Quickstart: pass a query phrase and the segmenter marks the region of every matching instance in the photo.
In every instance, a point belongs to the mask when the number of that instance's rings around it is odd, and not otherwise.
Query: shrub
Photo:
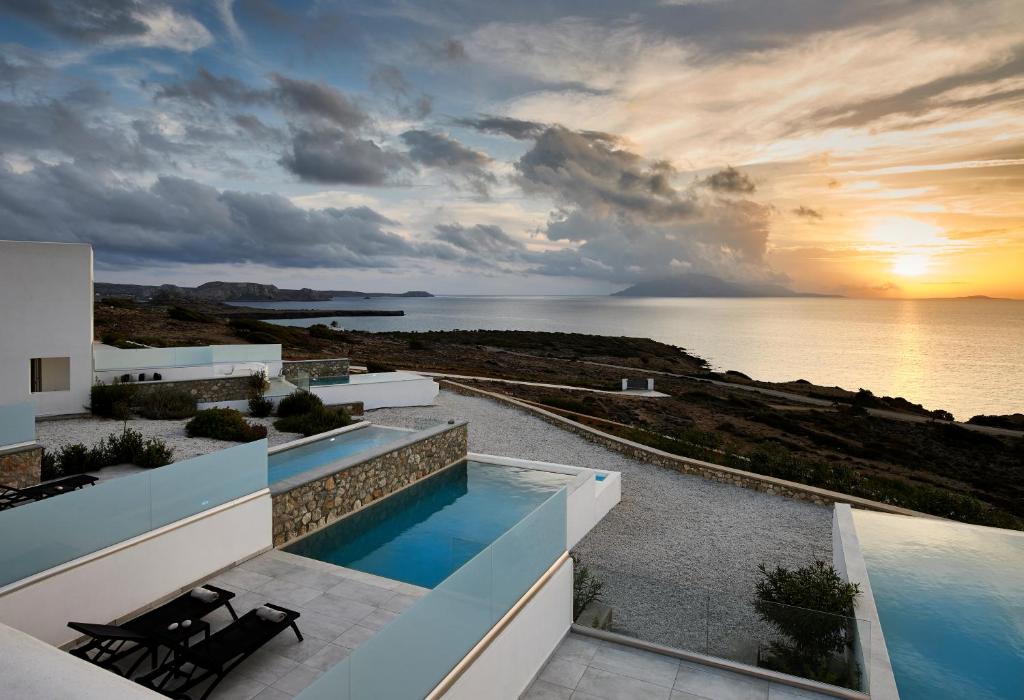
[[[338,339],[340,335],[339,331],[334,330],[330,327],[324,324],[312,324],[307,330],[308,334],[312,337],[316,338],[332,340]]]
[[[249,387],[250,391],[253,396],[263,396],[270,386],[266,371],[261,369],[251,373],[249,380]]]
[[[571,553],[574,564],[573,571],[573,621],[577,620],[585,608],[592,602],[600,599],[604,583],[591,574],[587,566],[582,563],[577,554]]]
[[[90,410],[95,415],[105,417],[122,417],[119,415],[115,416],[115,413],[123,413],[130,404],[136,392],[136,388],[129,384],[113,383],[108,385],[96,384],[91,388],[90,399]]]
[[[367,373],[374,373],[391,372],[395,371],[393,367],[385,363],[373,361],[367,361]]]
[[[350,424],[351,420],[347,413],[342,408],[327,408],[321,405],[306,413],[282,418],[275,421],[274,425],[279,431],[299,433],[306,437],[336,429]]]
[[[54,454],[50,451],[44,450],[41,456],[41,481],[46,481],[60,477],[62,474]]]
[[[167,313],[170,318],[175,320],[188,322],[207,323],[214,323],[218,320],[210,315],[183,306],[175,305],[169,308]]]
[[[253,396],[248,401],[248,405],[249,411],[252,416],[261,418],[270,416],[273,410],[274,405],[272,400],[263,396]]]
[[[300,389],[281,399],[277,407],[276,415],[280,418],[285,418],[309,413],[319,408],[323,408],[323,401],[317,396],[308,391]]]
[[[141,449],[134,457],[132,462],[138,466],[149,469],[164,466],[173,462],[173,449],[168,447],[164,442],[156,438],[149,438],[145,442]]]
[[[143,394],[138,404],[138,413],[148,419],[174,420],[188,418],[195,415],[197,408],[197,403],[195,398],[185,390],[166,386],[155,388],[151,391]]]
[[[234,409],[226,408],[212,408],[199,411],[186,425],[186,434],[190,437],[205,437],[222,440],[242,442],[249,442],[266,437],[266,428],[260,425],[248,423],[240,412]]]
[[[55,462],[59,469],[61,475],[67,476],[84,473],[91,469],[90,451],[83,443],[62,445],[58,450],[55,456]]]
[[[304,328],[277,325],[253,319],[236,318],[229,321],[229,325],[234,335],[242,338],[251,343],[261,343],[278,344],[308,350],[316,350],[317,344],[309,335]]]
[[[411,337],[408,341],[408,346],[409,350],[416,351],[429,350],[430,348],[429,344],[419,338],[415,337]]]
[[[832,565],[818,560],[810,565],[793,570],[780,567],[770,570],[762,563],[758,568],[761,578],[756,585],[755,607],[761,619],[776,627],[786,639],[769,644],[770,657],[764,660],[767,667],[820,681],[852,685],[856,680],[856,668],[845,678],[835,673],[830,663],[832,657],[852,645],[854,630],[851,619],[854,601],[859,594],[859,586],[843,580]]]

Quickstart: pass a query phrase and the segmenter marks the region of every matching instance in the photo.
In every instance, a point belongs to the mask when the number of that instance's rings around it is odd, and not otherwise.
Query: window
[[[49,358],[31,358],[31,389],[32,393],[56,391],[70,391],[70,357],[51,357]]]

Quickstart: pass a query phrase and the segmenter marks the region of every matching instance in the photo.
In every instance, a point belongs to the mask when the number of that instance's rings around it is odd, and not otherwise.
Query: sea
[[[715,370],[736,370],[760,380],[777,382],[802,379],[821,385],[868,389],[879,395],[900,396],[931,409],[946,409],[963,421],[975,415],[1024,412],[1024,301],[977,299],[943,300],[878,300],[831,298],[759,298],[755,299],[645,298],[590,296],[440,296],[429,298],[343,298],[320,302],[246,302],[245,306],[288,309],[402,309],[404,317],[331,317],[276,321],[281,324],[304,326],[336,320],[341,328],[375,331],[414,331],[467,329],[500,329],[573,332],[617,336],[646,337],[675,345],[707,360]]]

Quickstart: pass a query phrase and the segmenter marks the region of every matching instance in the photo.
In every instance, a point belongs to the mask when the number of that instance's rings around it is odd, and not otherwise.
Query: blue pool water
[[[409,436],[409,432],[391,428],[371,425],[277,453],[269,455],[268,483],[273,483],[369,449],[395,442]]]
[[[432,588],[507,531],[559,489],[572,480],[572,476],[468,461],[451,467],[326,528],[286,548],[291,553],[426,587]]]
[[[1024,696],[1024,533],[854,510],[856,527],[901,700],[1021,700]]]

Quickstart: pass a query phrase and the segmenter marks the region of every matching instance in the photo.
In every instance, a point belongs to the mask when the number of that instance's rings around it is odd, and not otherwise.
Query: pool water
[[[1021,700],[1024,696],[1024,533],[918,518],[854,511],[856,527],[901,700]]]
[[[398,441],[408,437],[409,431],[370,425],[328,438],[269,455],[268,483],[273,483],[345,458],[363,451]]]
[[[453,466],[303,539],[286,548],[288,552],[429,588],[434,587],[517,523],[573,478],[568,475],[468,461]]]

